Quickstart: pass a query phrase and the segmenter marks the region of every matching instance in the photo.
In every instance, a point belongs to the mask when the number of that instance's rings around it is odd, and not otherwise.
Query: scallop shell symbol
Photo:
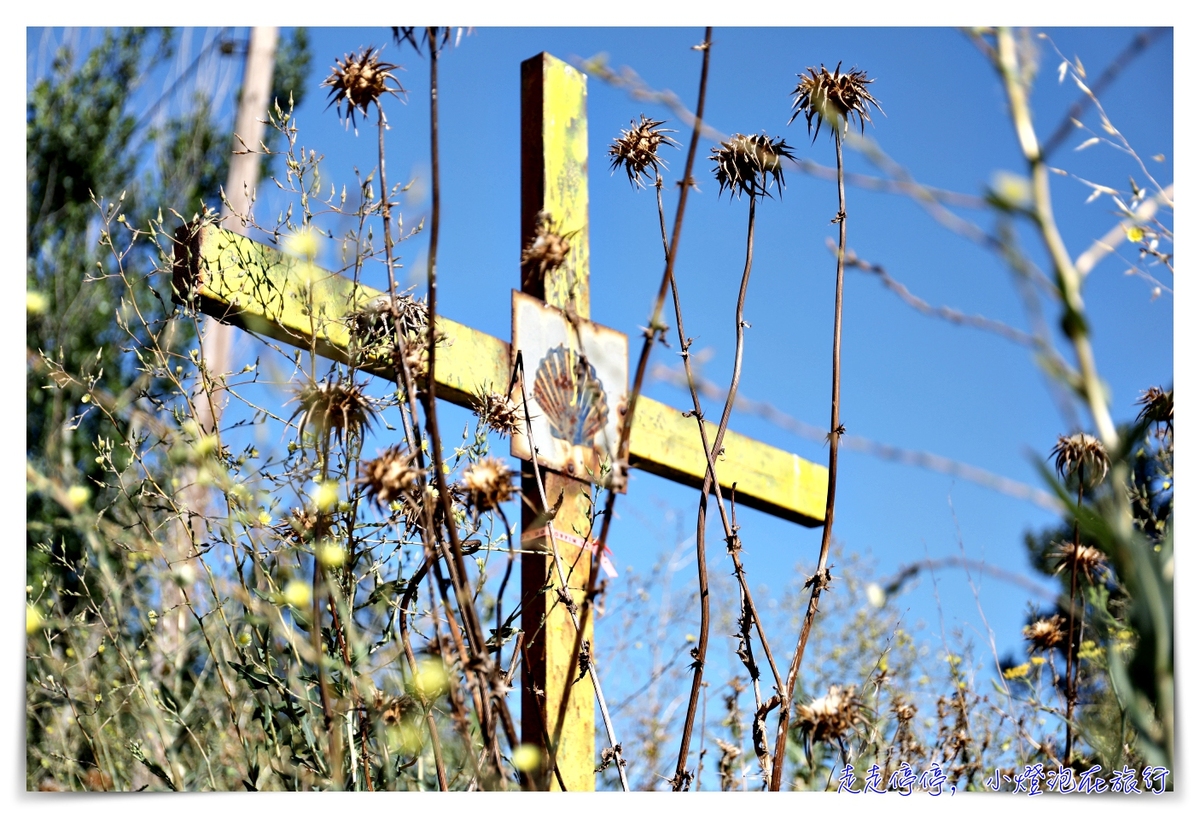
[[[573,445],[591,445],[593,438],[606,426],[608,414],[604,391],[593,366],[573,350],[560,345],[549,351],[539,364],[533,384],[533,394],[550,426],[552,435]]]

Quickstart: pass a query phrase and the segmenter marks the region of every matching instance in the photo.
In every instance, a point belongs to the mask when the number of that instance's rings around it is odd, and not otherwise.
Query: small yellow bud
[[[27,635],[33,634],[42,626],[44,619],[36,607],[32,605],[27,605],[26,612],[26,627]]]
[[[333,481],[328,481],[319,484],[313,498],[315,506],[321,511],[328,511],[334,508],[338,501],[339,485]]]
[[[67,494],[68,501],[74,506],[78,507],[83,505],[91,498],[91,491],[88,487],[80,485],[74,485],[69,488]]]
[[[317,546],[315,555],[318,561],[324,568],[334,568],[342,566],[346,560],[346,551],[339,545],[331,541],[326,541]]]
[[[449,689],[449,678],[444,666],[440,661],[428,659],[418,662],[414,675],[413,685],[417,693],[427,699],[437,697]]]
[[[513,751],[512,758],[513,767],[523,772],[533,772],[541,768],[542,760],[542,755],[540,750],[536,746],[528,744],[521,744]]]
[[[49,300],[45,295],[37,291],[27,291],[27,299],[26,306],[28,314],[35,315],[43,314],[49,308]]]
[[[313,261],[316,257],[318,250],[318,243],[312,230],[302,230],[289,237],[286,242],[286,248],[289,253]]]
[[[288,582],[283,591],[282,599],[284,603],[298,609],[304,609],[312,602],[311,590],[308,584],[300,580],[293,580]]]

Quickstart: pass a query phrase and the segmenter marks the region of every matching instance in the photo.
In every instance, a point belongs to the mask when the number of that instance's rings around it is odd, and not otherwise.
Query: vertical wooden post
[[[559,234],[570,234],[570,254],[564,266],[543,276],[522,276],[522,291],[584,319],[590,315],[588,229],[586,76],[545,52],[522,63],[521,140],[522,175],[521,222],[522,249],[533,239],[540,212],[548,214]],[[559,598],[560,584],[551,555],[522,554],[523,629],[527,635],[528,660],[523,667],[522,720],[523,742],[545,747],[543,728],[549,733],[551,745],[557,745],[557,764],[568,791],[595,790],[595,714],[593,685],[585,674],[578,682],[568,676],[575,635],[568,611]],[[563,499],[553,525],[558,532],[586,538],[590,527],[590,484],[572,477],[543,471],[549,503]],[[590,573],[590,554],[566,542],[556,542],[573,600],[581,604]],[[521,486],[526,497],[538,498],[530,464],[526,464]],[[523,510],[523,530],[535,525],[535,513],[526,505]],[[557,790],[557,783],[549,774],[543,783]],[[560,722],[560,701],[570,697]],[[538,542],[528,542],[526,548],[538,547]],[[591,642],[590,624],[585,638]]]

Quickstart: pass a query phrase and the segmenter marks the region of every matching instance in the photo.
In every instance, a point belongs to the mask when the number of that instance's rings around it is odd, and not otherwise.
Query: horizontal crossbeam
[[[381,295],[380,291],[213,225],[178,230],[173,279],[174,299],[223,321],[301,349],[313,348],[322,356],[346,363],[351,340],[346,317]],[[822,525],[828,475],[826,468],[729,430],[724,438],[724,454],[717,462],[719,482],[726,489],[737,483],[737,503],[811,527]],[[658,401],[643,396],[638,399],[630,440],[630,466],[697,488],[705,477],[705,458],[694,420]],[[485,387],[501,391],[510,378],[511,363],[509,343],[439,315],[435,329],[445,341],[437,347],[437,396],[467,408]],[[362,370],[384,378],[394,377],[389,363],[375,360],[362,364]],[[711,441],[717,428],[707,421]]]

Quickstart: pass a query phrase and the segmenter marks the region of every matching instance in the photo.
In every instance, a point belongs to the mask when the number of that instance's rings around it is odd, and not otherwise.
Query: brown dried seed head
[[[638,187],[644,187],[643,176],[652,181],[657,177],[660,167],[665,167],[665,162],[656,152],[663,143],[678,146],[678,142],[666,135],[676,131],[660,128],[664,121],[651,120],[640,114],[640,124],[631,123],[632,129],[622,129],[622,136],[614,140],[609,150],[613,172],[620,167],[624,168],[631,183]]]
[[[782,191],[784,184],[782,172],[782,158],[794,159],[791,149],[782,138],[774,142],[765,135],[750,135],[734,134],[730,139],[712,150],[711,160],[717,163],[714,172],[721,192],[728,188],[732,195],[740,196],[743,192],[751,196],[769,195],[768,188],[773,181],[777,189]]]
[[[1068,436],[1060,436],[1051,454],[1055,459],[1055,469],[1062,478],[1073,476],[1082,481],[1085,486],[1096,486],[1105,478],[1109,468],[1109,458],[1104,446],[1096,437],[1083,433]]]
[[[911,721],[915,717],[917,710],[915,706],[905,701],[897,701],[893,706],[893,711],[898,721],[904,723]]]
[[[311,424],[316,434],[333,433],[344,444],[346,435],[359,436],[365,428],[369,427],[374,417],[375,410],[360,384],[342,380],[339,374],[336,380],[307,383],[292,400],[300,404],[290,420],[300,417],[299,432],[301,437]]]
[[[514,492],[512,480],[514,475],[505,462],[497,458],[485,458],[467,467],[464,471],[462,485],[468,499],[480,511],[489,510],[511,498]]]
[[[1030,643],[1029,648],[1031,652],[1040,650],[1047,651],[1059,644],[1065,639],[1064,627],[1066,623],[1060,615],[1056,614],[1048,618],[1040,619],[1022,629],[1026,640]]]
[[[489,428],[497,433],[502,437],[508,437],[516,433],[522,428],[523,416],[519,406],[509,397],[492,392],[488,392],[477,396],[474,401],[474,408],[481,421]]]
[[[387,344],[388,340],[394,337],[395,329],[389,295],[383,294],[365,304],[362,308],[351,313],[346,320],[347,327],[360,346],[365,349]],[[397,296],[394,301],[396,318],[402,336],[414,335],[423,338],[428,324],[428,308],[427,303],[406,293]]]
[[[1058,545],[1054,552],[1056,559],[1056,574],[1074,565],[1077,571],[1090,583],[1099,578],[1107,565],[1105,556],[1100,550],[1092,546],[1063,542]]]
[[[563,265],[568,257],[571,247],[568,235],[561,234],[550,215],[544,211],[539,213],[534,237],[522,253],[521,261],[522,269],[526,278],[542,277]]]
[[[359,482],[365,484],[367,493],[379,506],[386,506],[409,495],[418,485],[418,470],[413,466],[414,456],[399,446],[392,446],[378,457],[362,464]]]
[[[391,71],[399,66],[378,60],[378,49],[367,47],[360,52],[348,54],[343,60],[336,60],[336,64],[322,86],[330,86],[330,104],[336,103],[338,112],[341,117],[342,102],[346,103],[349,120],[354,123],[355,109],[360,109],[365,116],[371,103],[378,105],[379,98],[386,93],[395,94],[405,92]]]
[[[861,711],[862,703],[857,695],[854,685],[844,688],[838,685],[832,685],[825,696],[819,697],[808,704],[797,706],[797,725],[801,732],[806,733],[812,741],[825,742],[835,741],[842,737],[858,723],[864,721]]]
[[[868,78],[866,72],[856,68],[845,74],[840,73],[840,62],[831,75],[822,63],[819,71],[809,66],[807,74],[799,74],[800,81],[794,90],[793,114],[788,124],[803,113],[814,140],[819,133],[822,124],[827,124],[832,134],[840,139],[848,129],[850,121],[857,117],[862,131],[866,121],[870,121],[869,106],[874,105],[882,114],[882,108],[866,87],[873,79]],[[817,119],[817,128],[813,130],[813,118]]]
[[[1142,421],[1165,424],[1169,430],[1173,428],[1173,389],[1163,391],[1160,387],[1151,387],[1142,394],[1137,402],[1143,407],[1137,416],[1138,422]]]

